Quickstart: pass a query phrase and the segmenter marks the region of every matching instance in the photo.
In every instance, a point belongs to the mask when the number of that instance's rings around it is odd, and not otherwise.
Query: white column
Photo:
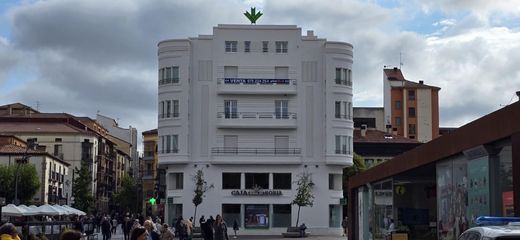
[[[274,187],[273,180],[273,173],[269,173],[269,189],[273,189],[274,188],[273,185]]]

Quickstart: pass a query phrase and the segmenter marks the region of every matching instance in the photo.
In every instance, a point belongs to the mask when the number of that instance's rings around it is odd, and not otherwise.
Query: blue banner
[[[260,79],[240,78],[225,78],[224,81],[225,84],[263,84],[267,85],[272,84],[281,84],[288,85],[289,83],[289,79]]]

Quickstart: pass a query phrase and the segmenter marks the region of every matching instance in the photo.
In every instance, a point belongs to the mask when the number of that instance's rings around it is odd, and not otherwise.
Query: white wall
[[[417,140],[421,142],[428,142],[433,138],[432,134],[432,100],[431,89],[417,89],[417,127]]]

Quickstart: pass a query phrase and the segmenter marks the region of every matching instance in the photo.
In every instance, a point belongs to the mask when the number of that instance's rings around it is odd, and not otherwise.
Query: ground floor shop
[[[293,165],[221,165],[199,164],[195,167],[191,164],[169,166],[167,172],[167,189],[166,218],[169,223],[173,223],[178,217],[189,218],[195,215],[195,208],[192,202],[194,186],[193,178],[195,171],[199,169],[203,169],[205,180],[214,187],[207,191],[202,203],[197,207],[196,220],[196,225],[203,214],[206,219],[210,216],[222,215],[229,227],[236,221],[239,225],[242,234],[261,235],[270,235],[285,232],[287,227],[303,223],[310,228],[313,233],[329,234],[334,233],[341,234],[342,205],[342,167],[321,164]],[[313,185],[312,190],[315,197],[313,207],[302,207],[298,219],[298,206],[291,204],[296,195],[298,186],[295,182],[304,172],[311,174]]]
[[[349,202],[348,211],[350,218],[350,239],[384,239],[388,234],[390,225],[394,222],[395,230],[407,234],[409,239],[431,239],[454,240],[465,230],[476,225],[474,222],[477,216],[520,216],[520,120],[520,103],[515,103],[464,126],[449,134],[422,145],[389,161],[351,178],[349,184]]]

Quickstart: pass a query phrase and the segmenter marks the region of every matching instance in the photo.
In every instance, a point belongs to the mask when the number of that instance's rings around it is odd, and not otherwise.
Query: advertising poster
[[[468,161],[468,177],[469,181],[468,192],[468,200],[469,208],[468,212],[470,217],[472,226],[474,225],[473,221],[474,221],[476,217],[481,216],[490,215],[489,180],[489,160],[487,156]]]
[[[245,205],[245,227],[248,228],[268,228],[269,226],[269,205]]]
[[[507,192],[503,192],[502,195],[502,202],[503,216],[514,216],[514,206],[513,191],[509,191]]]

